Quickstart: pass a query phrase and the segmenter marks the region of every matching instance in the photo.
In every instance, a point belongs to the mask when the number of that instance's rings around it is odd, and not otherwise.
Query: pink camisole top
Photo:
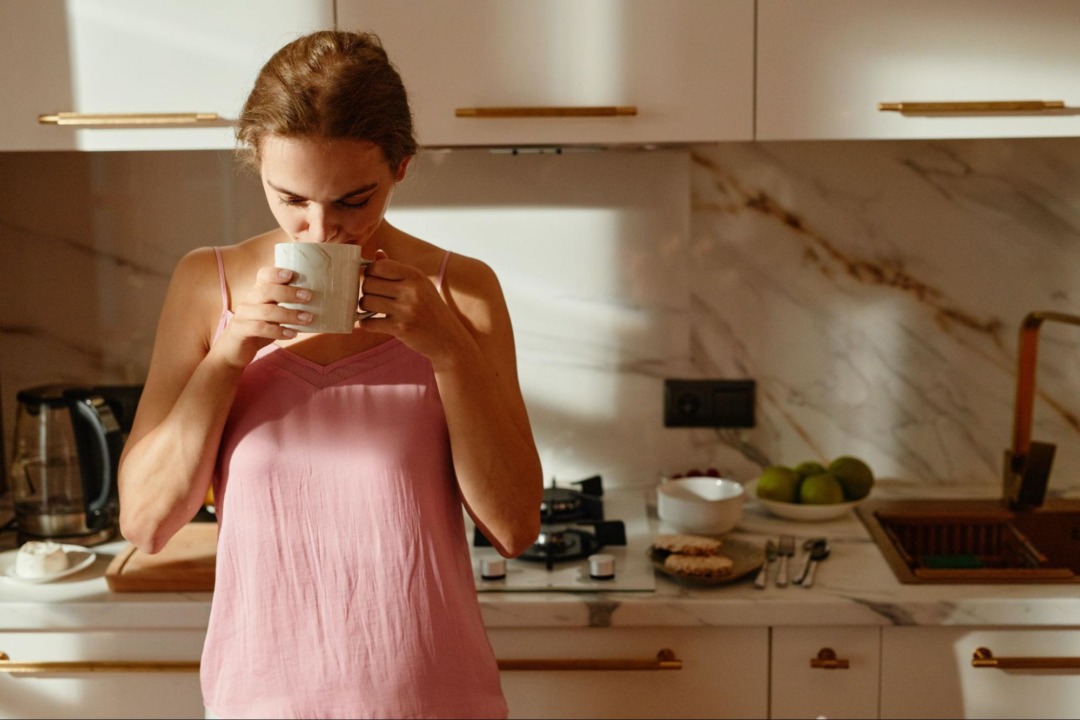
[[[204,704],[216,715],[229,718],[506,717],[507,710],[494,657],[480,614],[444,413],[430,362],[395,339],[323,367],[273,343],[262,350],[245,370],[222,437],[214,481],[219,527],[216,583],[201,669]],[[231,315],[221,256],[217,253],[224,302],[219,334]],[[437,282],[441,286],[446,264],[445,258]]]

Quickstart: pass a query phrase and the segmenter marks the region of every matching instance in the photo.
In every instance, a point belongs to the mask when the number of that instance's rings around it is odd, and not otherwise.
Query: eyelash
[[[356,203],[350,203],[343,200],[336,201],[337,205],[345,209],[359,209],[368,205],[371,199],[370,197]],[[306,205],[307,200],[299,198],[282,197],[278,200],[284,205],[290,207],[302,207]]]

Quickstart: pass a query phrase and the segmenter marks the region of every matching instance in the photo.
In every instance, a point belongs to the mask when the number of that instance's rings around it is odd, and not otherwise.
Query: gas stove
[[[654,591],[656,586],[653,568],[647,556],[649,540],[648,519],[644,496],[640,490],[617,490],[604,493],[601,477],[594,477],[569,484],[575,487],[560,487],[553,481],[544,491],[541,507],[541,530],[536,543],[516,559],[503,559],[478,529],[469,524],[472,541],[471,553],[477,590],[481,592],[546,591],[591,592],[634,591]]]

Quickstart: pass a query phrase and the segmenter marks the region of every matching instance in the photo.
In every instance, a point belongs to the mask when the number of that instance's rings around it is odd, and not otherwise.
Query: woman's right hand
[[[266,266],[258,270],[255,283],[234,305],[233,314],[221,336],[215,344],[214,349],[226,363],[237,369],[242,369],[252,361],[259,350],[276,340],[296,337],[297,331],[283,326],[283,322],[302,326],[312,320],[312,314],[284,307],[278,303],[303,303],[311,299],[310,290],[289,286],[294,274],[291,270]]]

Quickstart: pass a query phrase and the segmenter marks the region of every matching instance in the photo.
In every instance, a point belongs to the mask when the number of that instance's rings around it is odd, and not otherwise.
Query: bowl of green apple
[[[874,474],[866,462],[853,456],[845,455],[836,458],[826,464],[811,459],[793,466],[776,464],[765,467],[757,479],[748,484],[749,496],[754,498],[772,514],[785,519],[804,522],[820,522],[841,518],[868,497],[874,485]]]

